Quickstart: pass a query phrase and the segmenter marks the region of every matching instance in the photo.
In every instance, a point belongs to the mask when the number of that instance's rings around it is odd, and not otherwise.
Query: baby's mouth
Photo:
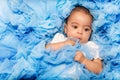
[[[81,38],[77,38],[80,40],[81,40]]]
[[[78,38],[81,43],[81,41],[83,39],[80,38]]]

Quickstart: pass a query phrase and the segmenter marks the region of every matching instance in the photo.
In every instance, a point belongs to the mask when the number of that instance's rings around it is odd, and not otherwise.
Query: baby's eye
[[[71,26],[75,29],[79,28],[77,27],[79,26],[73,25]]]
[[[85,31],[90,31],[92,29],[88,28],[85,28]]]

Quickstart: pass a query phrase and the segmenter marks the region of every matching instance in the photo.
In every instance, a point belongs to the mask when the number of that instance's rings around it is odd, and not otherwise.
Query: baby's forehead
[[[93,16],[88,9],[80,8],[76,8],[72,10],[69,16],[70,16],[76,12],[82,13],[90,16],[92,20],[92,22],[94,17]]]
[[[89,9],[86,8],[82,6],[78,7],[75,7],[71,12],[77,11],[81,12],[90,13]]]
[[[79,25],[90,26],[91,28],[92,23],[92,19],[90,15],[89,17],[89,15],[82,12],[78,12],[78,10],[76,13],[76,11],[70,14],[72,15],[69,16],[68,23],[70,24],[74,24],[72,23]]]
[[[83,14],[91,16],[91,14],[86,12],[87,11],[81,10],[74,10],[76,11],[72,11],[70,15],[70,16],[75,13],[77,13],[79,16],[79,14]]]
[[[73,18],[71,19],[80,18],[85,18],[87,21],[89,18],[90,22],[92,20],[93,22],[93,19],[91,15],[83,11],[74,11],[69,15],[69,19]]]
[[[91,13],[88,13],[90,12],[84,9],[83,9],[76,8],[72,10],[70,14],[65,20],[66,23],[69,21],[70,17],[74,17],[74,14],[77,14],[78,16],[82,14],[90,16],[90,17],[93,23],[93,17]]]

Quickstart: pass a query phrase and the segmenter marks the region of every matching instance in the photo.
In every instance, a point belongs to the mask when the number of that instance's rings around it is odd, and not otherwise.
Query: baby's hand
[[[74,46],[76,42],[73,40],[67,39],[65,42],[65,44],[69,44],[73,46]]]
[[[82,63],[86,60],[86,59],[82,52],[78,51],[77,53],[76,51],[76,54],[74,58],[74,60],[79,62]]]

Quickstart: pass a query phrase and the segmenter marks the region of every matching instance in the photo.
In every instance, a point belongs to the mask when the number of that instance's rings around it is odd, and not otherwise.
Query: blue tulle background
[[[50,80],[57,79],[55,80],[64,79],[69,80],[74,79],[68,76],[72,76],[71,75],[81,80],[86,79],[101,80],[106,80],[110,79],[111,80],[115,80],[120,79],[120,24],[120,0],[0,0],[0,80],[9,80],[28,79],[32,80],[37,79],[37,80],[46,79],[52,79]],[[81,65],[76,62],[72,61],[75,54],[75,48],[76,50],[79,46],[80,45],[73,46],[75,47],[70,46],[66,46],[63,48],[54,52],[45,49],[45,44],[49,42],[52,38],[56,32],[62,32],[64,21],[64,20],[69,14],[76,4],[79,4],[89,8],[95,19],[93,23],[93,34],[91,38],[91,40],[95,41],[100,47],[100,56],[103,60],[103,71],[98,75],[96,75],[84,69],[84,65]],[[73,74],[71,74],[72,70],[74,70]]]

